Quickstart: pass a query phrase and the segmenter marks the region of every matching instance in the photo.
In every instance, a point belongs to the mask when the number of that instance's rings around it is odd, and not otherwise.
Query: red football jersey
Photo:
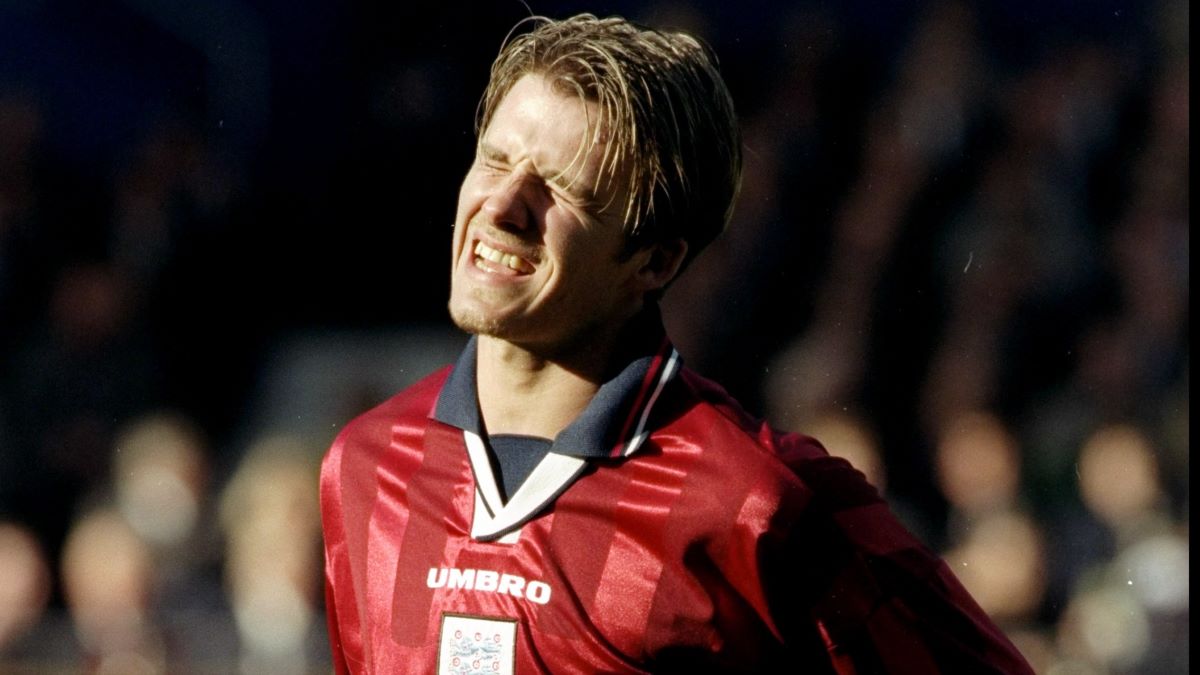
[[[322,465],[321,492],[326,551],[327,615],[337,673],[601,673],[686,672],[988,673],[1031,673],[1021,656],[958,584],[945,565],[901,527],[862,475],[806,437],[779,433],[751,419],[719,387],[680,367],[678,356],[664,339],[661,349],[636,360],[603,388],[578,420],[555,439],[551,451],[507,502],[502,499],[481,432],[474,392],[474,342],[455,367],[438,372],[352,422],[338,437]]]

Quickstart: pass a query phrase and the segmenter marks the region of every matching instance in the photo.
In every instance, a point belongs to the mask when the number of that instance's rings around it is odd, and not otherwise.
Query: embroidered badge
[[[438,675],[513,675],[515,668],[515,653],[516,621],[500,620],[449,614],[444,614],[442,618],[438,667]]]

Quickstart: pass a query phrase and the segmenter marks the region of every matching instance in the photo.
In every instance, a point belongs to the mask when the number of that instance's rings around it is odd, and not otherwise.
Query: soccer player
[[[323,463],[321,493],[326,552],[327,611],[336,671],[359,673],[627,673],[653,672],[1024,673],[1030,668],[938,559],[901,527],[862,475],[805,436],[779,433],[746,414],[722,389],[685,368],[661,327],[656,300],[675,276],[725,227],[741,175],[740,139],[731,101],[709,49],[689,35],[648,30],[621,19],[584,15],[561,21],[531,20],[532,30],[509,40],[495,61],[480,110],[476,158],[461,186],[452,249],[450,315],[472,337],[458,361],[356,419],[341,432]]]

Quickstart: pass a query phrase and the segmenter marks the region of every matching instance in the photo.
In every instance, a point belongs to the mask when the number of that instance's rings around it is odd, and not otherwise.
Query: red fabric
[[[323,464],[321,491],[325,531],[328,616],[337,673],[436,673],[441,616],[451,614],[516,620],[516,673],[607,672],[819,672],[1028,673],[1029,667],[939,561],[900,526],[859,473],[806,437],[779,434],[747,417],[719,388],[686,371],[665,391],[664,417],[643,448],[629,459],[597,461],[544,512],[523,526],[516,544],[486,543],[469,538],[475,490],[461,431],[428,417],[447,373],[443,370],[356,420],[338,437]],[[503,592],[451,588],[440,569],[489,570],[546,586],[546,603]]]

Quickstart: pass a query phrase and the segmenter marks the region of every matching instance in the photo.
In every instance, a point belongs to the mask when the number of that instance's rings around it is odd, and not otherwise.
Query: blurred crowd
[[[458,182],[471,157],[474,105],[506,28],[529,11],[520,3],[434,8],[222,0],[191,11],[153,0],[88,3],[19,0],[0,6],[0,672],[322,672],[326,669],[316,472],[325,446],[350,417],[453,358],[463,341],[445,317],[449,229]],[[666,295],[663,315],[684,359],[778,426],[810,434],[863,471],[907,524],[938,552],[1042,674],[1187,673],[1189,608],[1189,2],[963,2],[530,2],[534,13],[617,13],[702,34],[716,48],[742,117],[747,171],[731,228]]]

